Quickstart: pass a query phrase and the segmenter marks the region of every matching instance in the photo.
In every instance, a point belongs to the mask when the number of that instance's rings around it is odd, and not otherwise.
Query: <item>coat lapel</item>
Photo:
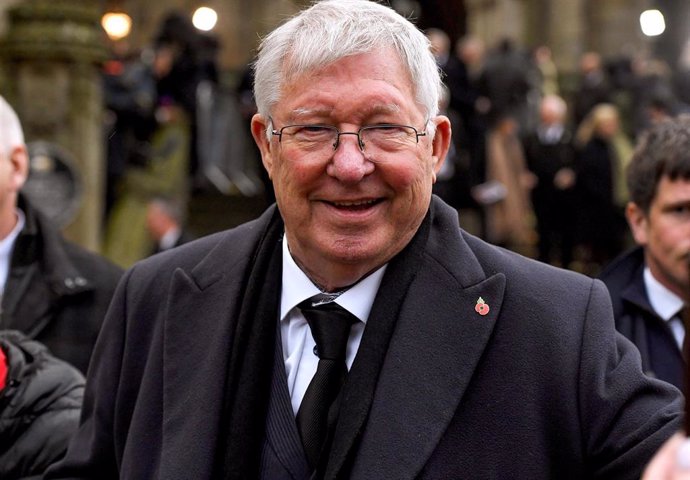
[[[163,374],[163,407],[164,415],[161,478],[211,478],[216,451],[225,389],[223,372],[227,372],[229,352],[241,297],[242,282],[250,255],[237,254],[244,246],[236,241],[231,245],[227,237],[191,272],[176,270],[170,287],[164,331]],[[226,252],[234,252],[231,258]],[[222,270],[218,265],[227,265]]]
[[[503,299],[506,278],[500,272],[487,278],[472,251],[459,234],[459,229],[442,214],[435,222],[429,242],[428,259],[415,278],[404,304],[381,373],[368,419],[351,475],[352,479],[379,478],[411,479],[417,476],[436,447],[459,406],[493,330]],[[475,309],[480,296],[488,306],[488,313],[481,314]]]

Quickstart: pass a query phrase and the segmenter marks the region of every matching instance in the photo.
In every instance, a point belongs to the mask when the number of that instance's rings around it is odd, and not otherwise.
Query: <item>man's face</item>
[[[15,147],[10,152],[0,149],[0,239],[4,238],[13,229],[16,222],[16,218],[15,211],[17,194],[23,185],[27,177],[28,161],[26,150],[24,147]]]
[[[645,258],[650,271],[657,280],[682,298],[689,298],[690,283],[687,263],[690,257],[690,181],[684,179],[670,180],[665,176],[659,181],[657,193],[646,216],[635,204],[629,204],[626,212],[636,242],[645,247]]]
[[[342,135],[336,151],[332,147],[315,151],[297,147],[286,138],[280,142],[276,135],[267,141],[265,133],[269,120],[257,114],[252,121],[252,131],[261,150],[264,164],[273,182],[277,203],[285,222],[286,233],[292,256],[306,273],[323,288],[331,290],[348,285],[387,262],[409,242],[419,226],[429,206],[432,184],[448,149],[450,126],[446,117],[431,120],[438,126],[435,137],[425,136],[394,152],[374,154],[369,150],[361,151],[355,135]],[[297,77],[283,87],[282,98],[272,111],[273,130],[294,124],[334,125],[342,132],[356,132],[360,127],[381,124],[400,124],[412,126],[420,132],[426,131],[424,110],[415,103],[411,80],[394,53],[388,49],[345,58],[328,66]]]

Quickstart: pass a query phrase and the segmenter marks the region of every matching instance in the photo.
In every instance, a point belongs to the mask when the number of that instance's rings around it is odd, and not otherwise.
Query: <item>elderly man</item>
[[[85,373],[102,323],[112,296],[123,271],[100,256],[64,239],[55,226],[36,209],[20,191],[28,176],[29,161],[22,128],[16,113],[4,99],[0,96],[0,296],[1,300],[0,329],[20,330],[31,339],[44,343],[54,355],[70,363]]]
[[[249,224],[186,244],[141,262],[127,273],[111,306],[87,386],[82,425],[64,460],[46,478],[254,478],[277,479],[338,478],[367,479],[442,478],[636,478],[653,452],[678,428],[680,394],[675,388],[642,375],[635,347],[615,333],[608,294],[600,282],[524,259],[464,233],[458,226],[457,213],[431,195],[432,184],[448,150],[451,130],[447,118],[436,115],[440,80],[424,35],[402,17],[382,5],[362,0],[328,0],[315,4],[271,33],[263,42],[256,66],[257,113],[251,127],[275,190],[277,205]]]

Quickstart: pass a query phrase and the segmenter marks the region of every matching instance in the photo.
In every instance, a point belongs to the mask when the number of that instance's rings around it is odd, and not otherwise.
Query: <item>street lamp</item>
[[[193,25],[199,30],[204,31],[208,31],[212,30],[215,26],[217,22],[218,18],[216,11],[208,7],[202,6],[197,9],[194,13],[192,19]]]
[[[658,36],[662,34],[665,31],[666,27],[664,16],[659,10],[651,9],[643,12],[640,16],[640,24],[643,34],[649,37]]]
[[[123,12],[107,12],[102,16],[101,23],[102,26],[109,38],[114,41],[119,40],[128,36],[131,30],[132,20],[130,16]]]

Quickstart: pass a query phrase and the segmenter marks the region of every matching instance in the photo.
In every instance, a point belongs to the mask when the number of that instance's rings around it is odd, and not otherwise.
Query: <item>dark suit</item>
[[[648,297],[643,275],[645,265],[643,247],[638,247],[621,255],[605,268],[600,277],[607,287],[611,295],[616,326],[617,330],[633,342],[640,351],[643,369],[647,374],[668,382],[682,389],[685,365],[681,351],[667,322],[658,316],[652,307]]]
[[[356,479],[469,478],[571,479],[596,478],[617,479],[638,478],[646,461],[679,426],[680,394],[675,388],[642,375],[637,350],[614,330],[609,297],[601,282],[543,265],[490,245],[459,230],[456,212],[435,198],[430,215],[430,233],[424,245],[421,268],[414,271],[386,350],[373,397],[349,449],[348,462],[329,464],[329,472]],[[207,237],[143,261],[129,271],[119,286],[97,348],[97,360],[88,380],[82,427],[62,464],[46,478],[86,478],[110,472],[113,478],[207,479],[212,477],[224,392],[219,376],[226,368],[241,296],[241,278],[248,271],[257,245],[271,217],[272,208],[258,220],[227,232]],[[475,311],[479,296],[490,306],[486,316]],[[368,341],[367,332],[376,331],[377,318],[370,318],[361,345]],[[378,293],[385,291],[393,280],[388,269]],[[379,294],[372,313],[388,300]]]
[[[539,260],[548,263],[558,260],[563,267],[567,267],[572,259],[575,230],[575,205],[574,188],[561,189],[555,183],[556,174],[564,168],[575,169],[575,151],[570,133],[565,131],[556,139],[547,139],[541,128],[526,136],[523,142],[527,167],[538,179],[536,186],[531,191],[532,203],[537,221]]]

